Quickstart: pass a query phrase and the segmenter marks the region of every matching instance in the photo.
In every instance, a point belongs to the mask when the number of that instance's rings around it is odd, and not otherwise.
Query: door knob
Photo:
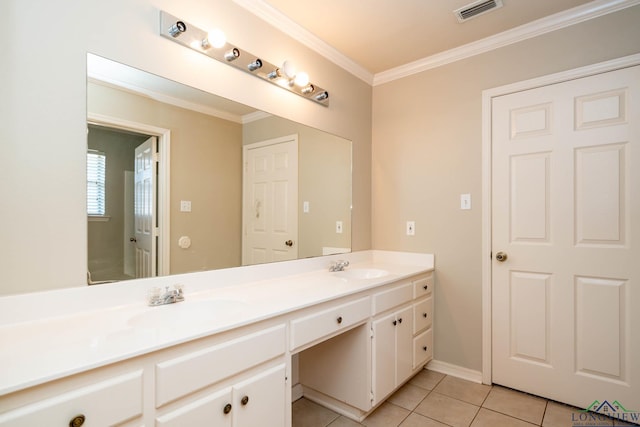
[[[286,246],[292,247],[293,245],[293,241],[291,240],[287,240],[285,243]]]
[[[508,257],[506,253],[501,251],[496,254],[496,260],[500,262],[502,262],[506,261]]]

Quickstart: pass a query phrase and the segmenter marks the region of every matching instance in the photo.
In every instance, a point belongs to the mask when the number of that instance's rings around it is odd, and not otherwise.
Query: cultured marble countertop
[[[434,266],[434,255],[372,250],[332,256],[154,278],[133,280],[114,284],[87,286],[12,296],[0,297],[0,396],[22,389],[195,339],[212,335],[353,294],[404,278],[432,270]],[[149,288],[170,286],[175,284],[184,285],[185,302],[150,308],[145,302]],[[330,263],[339,259],[349,260],[350,264],[345,273],[332,273],[327,270]],[[379,277],[363,278],[358,272],[379,272]]]

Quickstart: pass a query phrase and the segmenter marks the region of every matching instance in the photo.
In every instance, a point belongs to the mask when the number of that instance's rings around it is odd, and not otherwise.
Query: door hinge
[[[373,339],[374,337],[374,333],[373,328],[370,328],[370,338]]]
[[[153,237],[158,237],[159,235],[159,227],[154,227],[153,230]]]
[[[158,163],[160,160],[160,154],[159,152],[155,152],[154,154],[153,152],[153,161]]]
[[[370,395],[371,402],[374,402],[374,392],[372,391],[371,390]]]

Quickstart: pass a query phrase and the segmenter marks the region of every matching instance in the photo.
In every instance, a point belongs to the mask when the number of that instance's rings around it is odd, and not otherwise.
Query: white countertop
[[[363,251],[333,256],[130,281],[112,284],[0,297],[0,396],[22,389],[188,341],[222,332],[359,292],[433,269],[433,255],[382,251]],[[145,299],[148,290],[153,287],[177,284],[184,284],[185,302],[149,308]],[[362,279],[346,273],[331,273],[327,270],[330,262],[339,259],[349,260],[351,264],[346,270],[352,272],[378,270],[386,272],[381,277]]]

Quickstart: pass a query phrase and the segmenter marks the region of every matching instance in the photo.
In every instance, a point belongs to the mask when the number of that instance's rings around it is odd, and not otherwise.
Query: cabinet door
[[[396,313],[397,320],[396,333],[396,381],[395,386],[409,378],[412,372],[413,358],[413,307],[411,306]]]
[[[373,333],[373,342],[372,361],[373,371],[372,380],[374,396],[374,405],[381,401],[385,397],[394,389],[396,382],[395,374],[396,358],[396,350],[395,341],[397,320],[396,321],[395,312],[372,322]]]
[[[233,387],[233,411],[234,427],[253,427],[257,426],[272,427],[281,427],[285,425],[286,403],[286,377],[285,365],[281,364],[265,371]]]
[[[195,426],[206,425],[224,427],[231,427],[233,411],[238,410],[231,405],[231,399],[232,395],[231,388],[226,388],[182,407],[176,410],[157,418],[156,423],[156,427],[172,427]]]

